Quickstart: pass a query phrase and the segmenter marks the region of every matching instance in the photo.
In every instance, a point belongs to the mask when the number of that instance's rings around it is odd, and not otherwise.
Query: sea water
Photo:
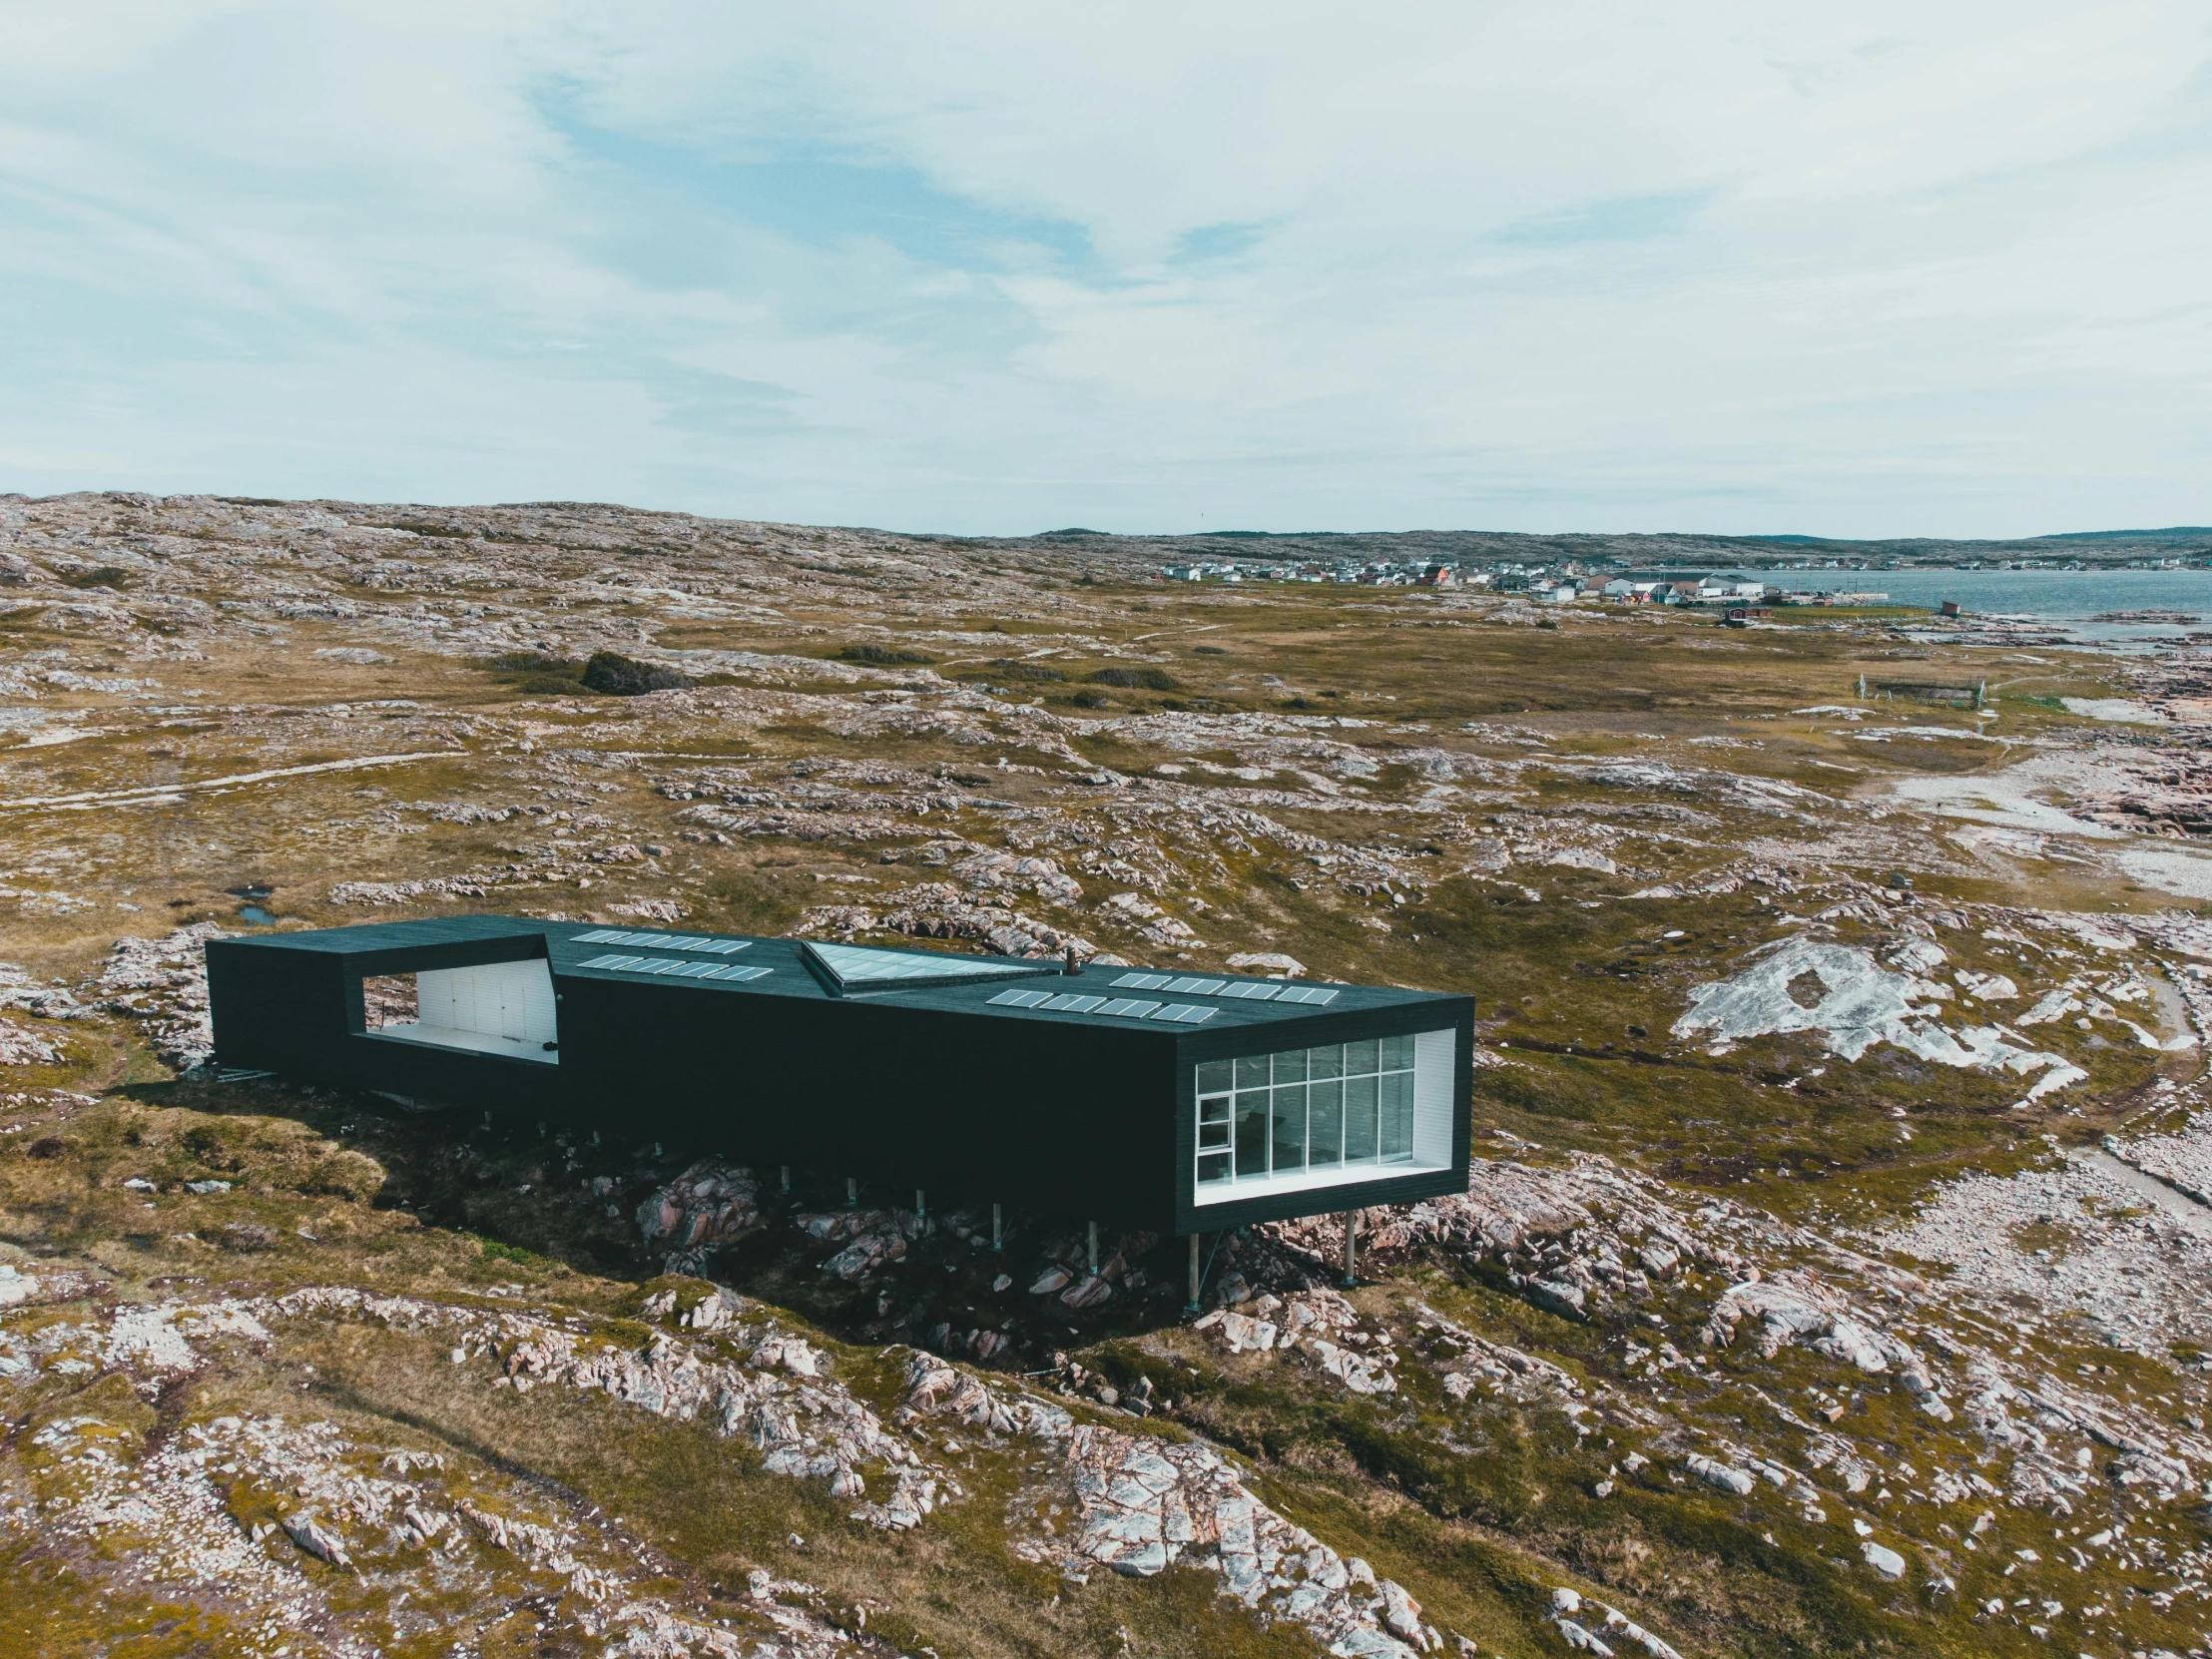
[[[1775,587],[1885,593],[1892,603],[1932,609],[1952,600],[1968,615],[2025,617],[2059,626],[2077,639],[2115,646],[2182,645],[2186,630],[2212,630],[2212,570],[2023,571],[1919,569],[1891,571],[1767,571],[1765,577]],[[2174,619],[2160,622],[2098,622],[2091,619],[2111,612],[2170,612]]]

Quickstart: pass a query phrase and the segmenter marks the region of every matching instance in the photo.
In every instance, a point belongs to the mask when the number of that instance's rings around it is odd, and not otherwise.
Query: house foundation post
[[[1087,1246],[1087,1262],[1089,1274],[1095,1278],[1098,1270],[1098,1231],[1096,1222],[1092,1221],[1088,1223]]]
[[[1001,1251],[1002,1245],[1001,1218],[1001,1206],[995,1202],[992,1206],[992,1249],[994,1253]]]
[[[1195,1316],[1200,1310],[1201,1276],[1201,1236],[1196,1233],[1189,1236],[1188,1247],[1188,1297],[1185,1312]]]
[[[1347,1289],[1358,1286],[1357,1263],[1359,1211],[1345,1213],[1345,1238],[1342,1286]]]
[[[925,1196],[922,1189],[916,1189],[914,1210],[917,1221],[925,1220],[926,1216],[925,1203]]]
[[[856,1179],[848,1176],[846,1180],[846,1208],[855,1208],[857,1203]]]
[[[780,1167],[781,1190],[787,1194],[791,1189],[791,1170],[789,1165]]]

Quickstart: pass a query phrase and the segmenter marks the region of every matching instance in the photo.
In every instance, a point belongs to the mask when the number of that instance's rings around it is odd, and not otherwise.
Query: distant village
[[[1739,609],[1751,606],[1869,606],[1890,603],[1889,593],[1845,583],[1848,574],[1903,568],[1898,563],[1807,559],[1756,574],[1646,570],[1595,560],[1569,560],[1552,564],[1429,560],[1343,562],[1231,559],[1168,564],[1159,572],[1166,580],[1234,584],[1245,582],[1298,582],[1480,590],[1545,603],[1568,603],[1588,599],[1627,605],[1648,604]],[[2025,558],[2001,561],[1971,561],[1944,568],[1979,570],[2179,569],[2212,561],[2175,557],[2130,560],[2124,564],[2094,565],[2075,560]],[[1837,571],[1837,586],[1797,578],[1796,572]]]

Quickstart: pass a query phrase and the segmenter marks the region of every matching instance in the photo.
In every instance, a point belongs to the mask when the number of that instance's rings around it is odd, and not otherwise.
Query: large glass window
[[[1306,1085],[1276,1087],[1272,1094],[1271,1171],[1277,1173],[1304,1170],[1307,1160],[1308,1110]]]
[[[1203,1063],[1197,1068],[1198,1120],[1196,1180],[1202,1191],[1265,1181],[1359,1178],[1365,1170],[1410,1165],[1415,1157],[1416,1038],[1407,1035]]]
[[[1379,1155],[1383,1162],[1394,1162],[1411,1156],[1413,1125],[1413,1078],[1410,1071],[1384,1073],[1379,1079],[1380,1104]]]
[[[1377,1116],[1378,1080],[1373,1074],[1346,1078],[1345,1135],[1345,1156],[1348,1163],[1374,1162],[1377,1156]]]
[[[1198,1127],[1198,1179],[1202,1184],[1229,1180],[1231,1173],[1231,1117],[1229,1096],[1222,1095],[1201,1098]]]
[[[1269,1167],[1268,1131],[1270,1112],[1269,1090],[1241,1091],[1235,1097],[1236,1151],[1236,1173],[1240,1176],[1266,1175]]]
[[[1308,1167],[1319,1168],[1339,1165],[1343,1162],[1344,1142],[1344,1086],[1341,1080],[1315,1082],[1310,1089]]]

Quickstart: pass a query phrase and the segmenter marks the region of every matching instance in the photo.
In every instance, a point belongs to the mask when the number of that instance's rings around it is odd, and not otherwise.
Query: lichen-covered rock
[[[351,1565],[350,1560],[341,1542],[312,1516],[301,1514],[286,1514],[281,1519],[281,1527],[300,1549],[332,1565],[343,1568]]]
[[[1360,1331],[1360,1317],[1341,1293],[1317,1287],[1282,1297],[1269,1293],[1231,1308],[1216,1309],[1193,1322],[1192,1330],[1213,1333],[1232,1354],[1296,1350],[1325,1375],[1355,1393],[1378,1394],[1396,1392],[1397,1384],[1391,1370],[1395,1358],[1385,1333]]]
[[[226,936],[214,922],[199,922],[177,929],[159,939],[127,937],[116,940],[88,992],[103,1009],[138,1021],[159,1058],[178,1071],[190,1071],[206,1064],[213,1054],[213,1038],[204,950],[207,939]]]
[[[1691,1474],[1710,1486],[1741,1496],[1748,1496],[1757,1486],[1757,1478],[1747,1470],[1729,1465],[1711,1457],[1693,1453],[1685,1461],[1685,1466]]]
[[[847,1283],[861,1278],[882,1265],[904,1259],[910,1241],[920,1236],[925,1228],[921,1217],[904,1210],[854,1209],[841,1211],[802,1213],[794,1217],[794,1226],[811,1237],[830,1242],[843,1242],[843,1248],[823,1261],[823,1270]]]
[[[498,1357],[497,1384],[525,1390],[548,1383],[593,1390],[667,1418],[704,1421],[726,1438],[743,1438],[767,1453],[762,1462],[770,1471],[822,1482],[841,1498],[862,1496],[870,1464],[889,1470],[897,1503],[863,1504],[856,1514],[876,1526],[904,1527],[959,1489],[956,1481],[882,1424],[872,1410],[828,1377],[820,1351],[789,1334],[765,1333],[743,1366],[714,1358],[664,1332],[640,1351],[578,1329],[516,1313],[498,1314],[336,1288],[320,1288],[288,1294],[266,1306],[271,1317],[356,1318],[405,1329],[426,1329],[461,1335],[463,1354]],[[719,1340],[743,1339],[744,1327],[729,1326]],[[901,1486],[900,1473],[916,1476]]]
[[[44,1019],[83,1019],[94,1011],[81,1002],[66,985],[35,980],[22,966],[0,961],[0,1008],[18,1009]]]
[[[51,1064],[61,1059],[62,1051],[59,1044],[38,1032],[8,1020],[0,1019],[0,1066],[26,1066]]]
[[[1706,1340],[1724,1347],[1733,1340],[1737,1327],[1746,1317],[1759,1321],[1753,1346],[1761,1357],[1770,1359],[1784,1347],[1795,1342],[1868,1373],[1882,1373],[1895,1368],[1912,1371],[1926,1382],[1918,1354],[1856,1313],[1846,1297],[1804,1274],[1796,1273],[1731,1286],[1717,1301],[1706,1326]]]
[[[1283,952],[1243,952],[1229,955],[1226,960],[1226,966],[1239,971],[1284,977],[1300,977],[1307,971],[1305,964],[1295,957]]]
[[[1908,972],[1888,973],[1864,948],[1804,938],[1786,938],[1761,947],[1733,978],[1700,984],[1691,993],[1691,1007],[1672,1028],[1677,1037],[1709,1036],[1719,1049],[1756,1036],[1803,1031],[1817,1033],[1833,1054],[1856,1061],[1875,1043],[1886,1042],[1926,1060],[1954,1066],[2041,1076],[2026,1094],[2027,1102],[2086,1079],[2087,1073],[2058,1054],[2035,1050],[1998,1026],[1947,1028],[1937,1018],[1951,991],[1917,975],[1943,959],[1941,948],[1918,939],[1892,956]],[[1793,985],[1817,982],[1821,993],[1809,1004],[1792,996]]]
[[[705,1157],[646,1198],[637,1209],[636,1220],[645,1243],[662,1246],[673,1255],[693,1257],[761,1225],[758,1182],[748,1168]]]
[[[1898,1552],[1870,1539],[1862,1542],[1862,1555],[1868,1566],[1884,1579],[1895,1581],[1903,1577],[1907,1569],[1907,1561]]]

